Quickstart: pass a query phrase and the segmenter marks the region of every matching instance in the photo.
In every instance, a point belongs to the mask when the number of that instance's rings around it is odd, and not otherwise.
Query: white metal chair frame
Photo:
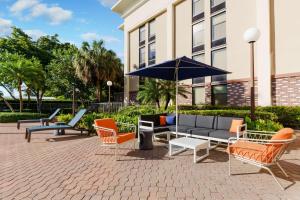
[[[97,132],[97,130],[103,131],[110,132],[112,135],[108,137],[112,138],[112,142],[108,143],[103,142],[101,135],[99,135],[99,136],[101,140],[101,146],[106,147],[114,147],[114,155],[116,160],[118,160],[117,157],[117,153],[119,149],[119,145],[120,146],[124,143],[133,142],[133,146],[132,149],[135,150],[135,139],[124,142],[120,144],[118,144],[117,140],[118,136],[116,131],[113,129],[111,129],[99,126],[93,125],[93,126]],[[116,122],[117,126],[122,125],[122,126],[126,126],[130,128],[133,128],[134,132],[133,132],[136,137],[136,126],[132,124],[126,123]]]
[[[230,148],[230,144],[237,142],[237,138],[229,138],[228,143],[229,153],[228,151],[229,159],[229,177],[231,174],[231,157],[241,161],[241,162],[249,164],[265,169],[270,173],[282,190],[286,190],[285,189],[280,183],[273,173],[270,168],[271,165],[277,165],[286,177],[290,177],[289,176],[278,162],[281,157],[284,153],[290,143],[292,143],[296,138],[295,134],[291,139],[281,140],[270,140],[273,134],[277,132],[258,131],[246,130],[248,131],[244,134],[244,138],[239,138],[239,141],[246,141],[261,144],[272,146],[278,145],[282,145],[278,151],[274,152],[272,150],[270,158],[271,156],[272,160],[269,162],[260,162],[256,160],[245,157],[241,155],[235,154],[231,154]],[[259,156],[263,157],[268,152],[264,152]]]

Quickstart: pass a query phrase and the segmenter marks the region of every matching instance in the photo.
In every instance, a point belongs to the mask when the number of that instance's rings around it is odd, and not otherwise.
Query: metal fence
[[[90,106],[90,110],[96,112],[117,112],[122,108],[124,107],[124,103],[122,102],[114,102],[108,103],[109,102],[105,103],[92,103]]]

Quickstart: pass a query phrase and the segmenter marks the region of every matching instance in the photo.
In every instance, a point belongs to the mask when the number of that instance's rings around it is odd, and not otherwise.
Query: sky
[[[0,37],[2,37],[10,35],[12,25],[20,28],[35,40],[44,35],[51,35],[58,34],[61,42],[69,42],[74,44],[80,48],[82,41],[90,41],[102,39],[105,41],[105,45],[108,49],[112,49],[123,61],[123,32],[117,28],[123,23],[121,17],[114,13],[110,9],[118,0],[0,0]],[[8,95],[1,87],[0,89],[4,92],[4,96],[7,97]]]
[[[119,57],[123,60],[123,33],[117,28],[122,23],[122,19],[117,14],[112,12],[110,8],[118,1],[116,0],[0,0],[0,37],[2,37],[10,34],[11,30],[10,26],[15,26],[23,30],[35,40],[43,35],[53,35],[57,33],[61,42],[69,42],[74,44],[79,47],[83,41],[90,41],[103,39],[107,48],[115,51]]]

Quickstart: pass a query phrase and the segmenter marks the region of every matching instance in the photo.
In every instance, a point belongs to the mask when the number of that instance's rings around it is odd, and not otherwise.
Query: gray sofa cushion
[[[198,128],[194,128],[196,129],[192,129],[188,132],[190,132],[191,136],[204,136],[208,137],[210,132],[215,131],[214,129]]]
[[[229,130],[231,126],[232,120],[234,119],[243,120],[242,118],[230,117],[224,117],[218,116],[216,120],[215,127],[215,129],[220,130]]]
[[[187,126],[178,126],[178,132],[187,133],[188,133],[189,130],[194,128],[195,127]],[[168,127],[170,131],[175,132],[176,130],[176,125],[171,125],[173,126],[166,126]]]
[[[236,134],[230,133],[229,131],[225,130],[216,130],[214,131],[209,133],[209,137],[217,138],[221,139],[225,139],[226,140],[230,138],[231,137],[236,137]]]
[[[215,116],[203,116],[197,115],[196,118],[196,127],[199,128],[204,128],[213,129],[214,122]]]
[[[190,115],[180,114],[179,116],[179,120],[178,125],[181,126],[187,126],[195,128],[196,119],[196,115]]]

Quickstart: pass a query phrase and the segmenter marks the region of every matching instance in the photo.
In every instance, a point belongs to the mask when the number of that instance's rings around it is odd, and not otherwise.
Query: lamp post
[[[112,81],[107,81],[107,85],[109,88],[108,102],[109,104],[109,113],[111,109],[110,110],[111,106],[111,99],[110,101],[111,95],[111,91]]]
[[[260,35],[260,31],[256,28],[250,28],[246,30],[244,34],[244,40],[248,43],[250,44],[250,56],[251,62],[250,60],[251,72],[250,88],[251,102],[251,120],[255,120],[255,84],[254,79],[255,75],[254,73],[255,69],[254,58],[254,43],[259,39]]]

